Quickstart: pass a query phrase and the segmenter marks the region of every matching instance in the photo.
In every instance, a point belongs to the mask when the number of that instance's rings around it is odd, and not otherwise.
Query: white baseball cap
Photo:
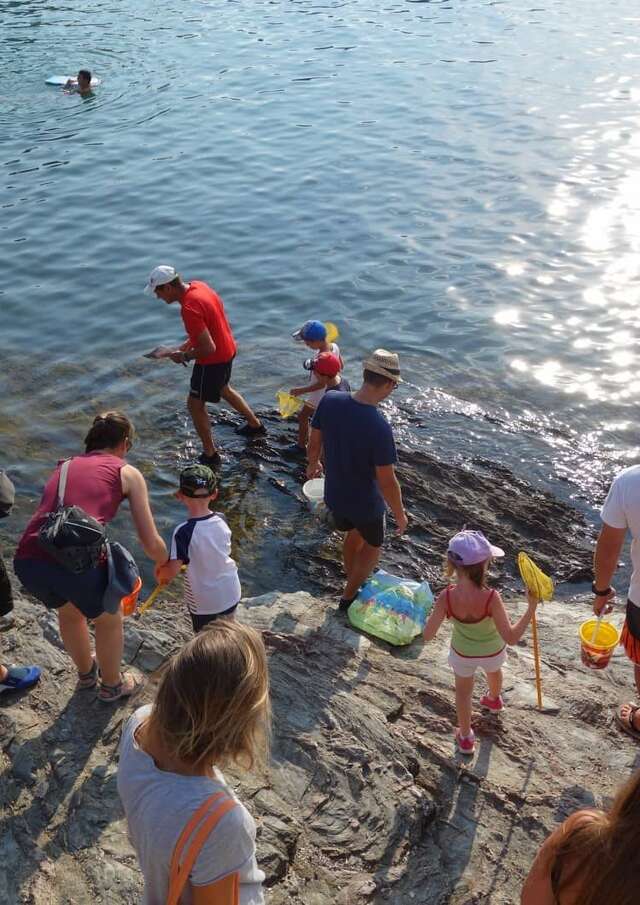
[[[153,292],[157,287],[170,282],[178,276],[178,274],[174,267],[170,265],[159,265],[154,268],[150,274],[148,281],[144,288],[144,292],[148,294]]]

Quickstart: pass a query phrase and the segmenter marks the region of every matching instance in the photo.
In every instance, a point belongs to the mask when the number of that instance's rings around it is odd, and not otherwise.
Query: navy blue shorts
[[[26,591],[41,601],[50,609],[56,609],[69,602],[73,603],[87,619],[95,619],[105,612],[102,601],[107,585],[107,564],[100,565],[80,574],[74,574],[55,562],[31,558],[14,559],[14,571]]]
[[[385,535],[385,514],[383,513],[377,518],[371,521],[363,522],[359,521],[355,522],[332,510],[333,523],[337,531],[348,532],[355,529],[369,546],[374,547],[382,547]]]
[[[224,611],[212,614],[196,614],[190,613],[190,615],[194,632],[198,632],[204,628],[210,623],[218,619],[231,616],[237,608],[238,604],[236,604]]]

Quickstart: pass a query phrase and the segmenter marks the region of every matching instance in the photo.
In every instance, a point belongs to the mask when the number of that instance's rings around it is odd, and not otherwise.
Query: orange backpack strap
[[[195,812],[185,826],[175,846],[170,866],[169,885],[166,905],[178,905],[182,891],[187,882],[194,864],[205,842],[220,820],[230,811],[236,807],[238,803],[223,792],[218,792],[207,799]],[[239,883],[235,882],[235,902],[239,900]],[[183,851],[188,847],[182,860]]]

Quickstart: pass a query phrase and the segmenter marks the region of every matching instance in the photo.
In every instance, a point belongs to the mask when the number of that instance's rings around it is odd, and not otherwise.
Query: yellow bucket
[[[581,658],[584,665],[592,669],[604,669],[608,665],[614,650],[620,640],[620,632],[611,622],[601,621],[598,626],[595,638],[594,633],[597,623],[597,619],[590,619],[581,624],[579,631],[581,643]]]

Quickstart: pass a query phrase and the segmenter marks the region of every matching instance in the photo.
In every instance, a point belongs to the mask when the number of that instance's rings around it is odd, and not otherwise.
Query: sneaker
[[[41,675],[41,669],[36,666],[27,666],[21,667],[11,666],[7,668],[7,675],[4,679],[0,681],[0,694],[6,691],[12,691],[17,692],[25,690],[31,687],[37,683]]]
[[[487,694],[484,694],[480,700],[480,706],[493,712],[500,712],[505,706],[502,696],[499,694],[497,698],[493,698]]]
[[[266,434],[266,427],[261,422],[256,428],[248,424],[236,428],[234,433],[248,437],[254,437]]]
[[[357,594],[351,598],[347,598],[341,597],[339,601],[338,607],[340,611],[346,612],[349,608],[351,604],[356,599],[358,595]]]
[[[462,754],[471,755],[475,752],[475,733],[471,729],[469,736],[462,736],[459,729],[456,729],[455,736],[458,749]]]
[[[216,469],[221,466],[221,458],[220,454],[216,450],[212,455],[208,455],[203,452],[198,458],[198,462],[209,467],[209,468]]]
[[[306,448],[301,446],[297,443],[292,443],[283,449],[282,453],[286,456],[294,458],[305,458],[307,452]]]

